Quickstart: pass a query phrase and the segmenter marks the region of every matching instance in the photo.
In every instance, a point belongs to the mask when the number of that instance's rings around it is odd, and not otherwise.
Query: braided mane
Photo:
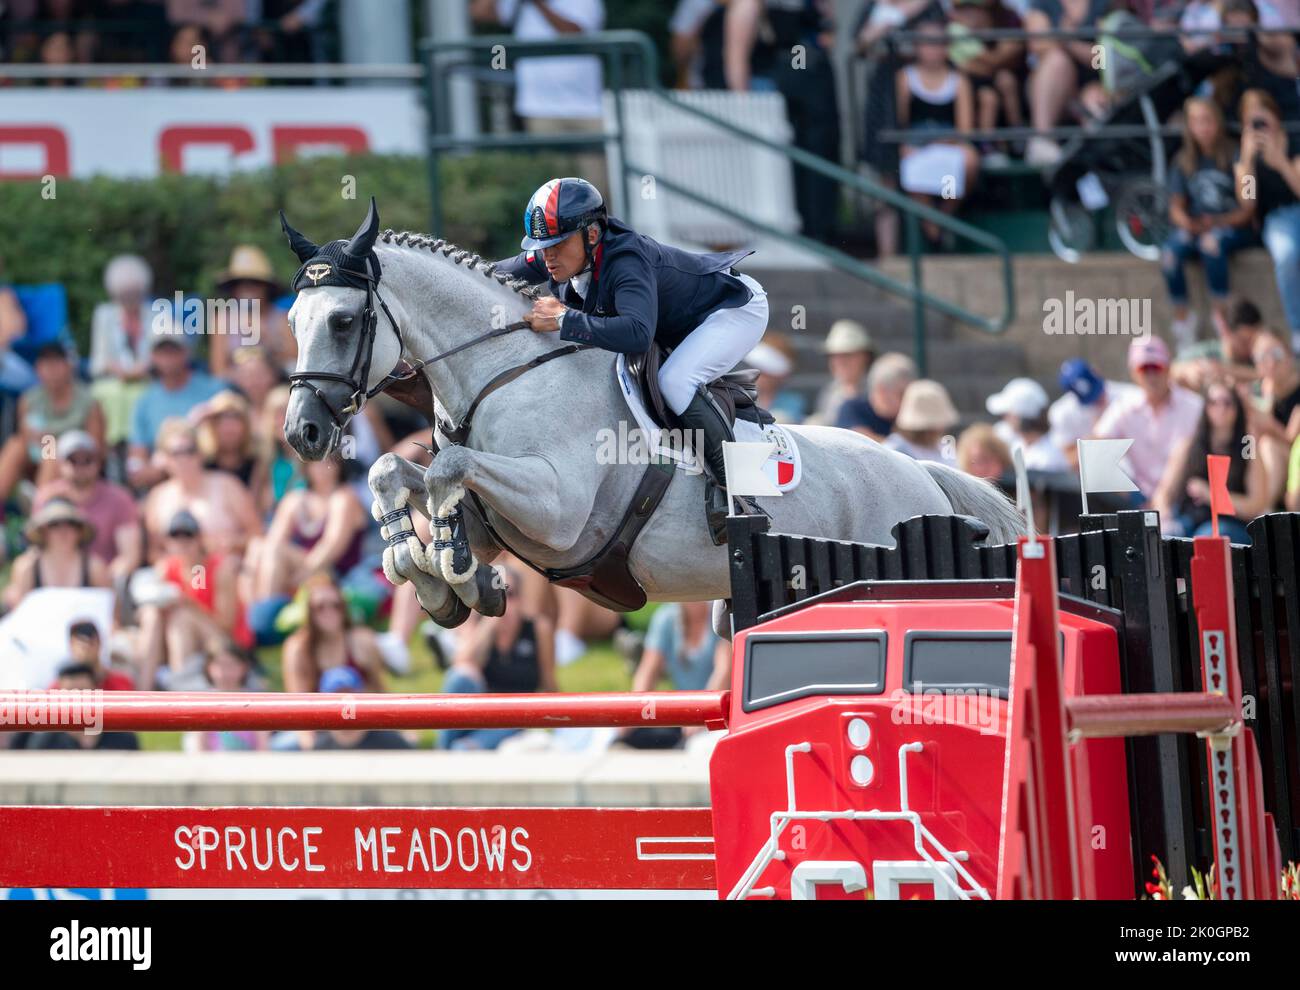
[[[460,247],[444,239],[409,231],[396,232],[387,228],[380,236],[380,241],[394,246],[418,250],[428,250],[436,255],[440,252],[447,259],[470,270],[476,270],[527,299],[538,299],[541,293],[540,287],[531,285],[526,281],[497,270],[496,263],[488,261],[472,251]]]

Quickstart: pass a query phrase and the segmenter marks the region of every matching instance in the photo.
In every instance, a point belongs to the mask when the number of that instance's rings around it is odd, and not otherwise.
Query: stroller
[[[1229,55],[1207,51],[1186,55],[1175,40],[1170,46],[1161,39],[1124,40],[1123,25],[1112,23],[1100,40],[1109,47],[1107,65],[1113,75],[1103,80],[1118,96],[1098,125],[1098,129],[1120,126],[1128,128],[1115,136],[1076,135],[1063,145],[1063,158],[1044,176],[1050,192],[1048,241],[1056,256],[1074,264],[1097,243],[1100,215],[1111,205],[1118,238],[1132,254],[1145,260],[1157,261],[1168,230],[1167,160],[1176,148],[1178,138],[1164,134],[1163,124],[1200,85],[1231,59]]]

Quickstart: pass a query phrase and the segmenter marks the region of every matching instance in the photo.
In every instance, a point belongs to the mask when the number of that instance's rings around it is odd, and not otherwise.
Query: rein
[[[361,411],[367,401],[396,383],[414,378],[422,369],[486,341],[525,328],[528,324],[523,320],[487,331],[429,358],[390,373],[372,388],[367,389],[378,320],[374,300],[388,318],[397,338],[400,354],[406,354],[406,347],[400,327],[379,292],[378,279],[370,274],[355,271],[348,274],[366,279],[366,299],[361,315],[363,329],[357,340],[357,348],[348,374],[323,371],[295,372],[289,375],[291,388],[307,388],[316,396],[334,421],[336,434],[345,429],[349,418]],[[587,349],[590,345],[570,344],[545,353],[529,361],[503,371],[488,382],[473,399],[461,424],[449,424],[438,419],[437,427],[452,444],[461,445],[468,439],[473,414],[483,399],[499,388],[548,361]],[[352,391],[347,405],[340,409],[334,407],[315,381],[336,381],[347,385]]]

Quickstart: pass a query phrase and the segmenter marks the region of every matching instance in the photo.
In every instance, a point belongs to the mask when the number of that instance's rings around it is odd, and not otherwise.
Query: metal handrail
[[[493,135],[465,137],[452,136],[440,97],[449,90],[444,81],[449,72],[474,64],[467,59],[448,59],[447,53],[510,52],[512,57],[579,53],[603,57],[609,65],[609,88],[621,97],[625,68],[621,57],[632,54],[636,60],[642,87],[656,99],[741,140],[780,155],[797,164],[901,211],[907,222],[911,283],[898,280],[838,249],[799,234],[783,232],[660,177],[655,180],[667,190],[709,208],[762,233],[788,241],[821,258],[834,267],[913,303],[914,345],[918,367],[925,373],[925,309],[929,308],[989,333],[1002,333],[1014,318],[1013,272],[1010,253],[1001,239],[802,149],[778,144],[674,98],[659,82],[657,53],[648,37],[638,31],[615,31],[530,42],[502,35],[450,40],[425,39],[417,48],[430,67],[426,79],[430,125],[430,168],[435,230],[441,226],[438,157],[444,151],[492,148],[602,146],[611,139],[619,144],[622,184],[632,175],[651,172],[627,159],[620,97],[615,99],[618,132],[580,135]],[[924,290],[921,277],[919,224],[923,219],[987,249],[999,257],[1003,290],[1003,307],[998,317],[987,317]]]

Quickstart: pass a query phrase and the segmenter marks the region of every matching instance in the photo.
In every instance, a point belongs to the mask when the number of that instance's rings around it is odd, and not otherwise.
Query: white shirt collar
[[[592,276],[592,272],[589,268],[588,270],[580,274],[574,276],[569,283],[570,287],[584,300],[589,290]]]

